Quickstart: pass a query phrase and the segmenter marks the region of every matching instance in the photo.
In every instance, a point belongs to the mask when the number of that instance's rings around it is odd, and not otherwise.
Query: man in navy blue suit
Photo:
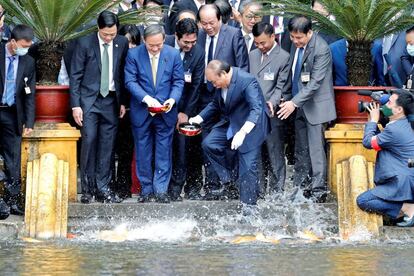
[[[202,28],[199,33],[197,44],[201,46],[205,53],[205,64],[207,65],[211,60],[215,59],[224,61],[231,66],[238,67],[248,72],[248,54],[246,44],[240,29],[222,24],[220,11],[215,4],[208,4],[201,7],[197,16]],[[205,199],[215,199],[208,193],[212,189],[217,189],[219,179],[212,168],[208,159],[204,154],[204,161],[206,174],[205,185],[206,195]],[[214,90],[212,85],[205,80],[201,88],[199,104],[200,111],[211,102],[214,97]],[[212,126],[215,118],[211,118],[211,122],[205,122],[202,135],[204,139]]]
[[[73,118],[81,128],[82,140],[80,166],[81,164],[82,203],[90,203],[94,194],[98,201],[109,203],[118,203],[123,201],[109,189],[109,184],[112,178],[111,165],[118,123],[118,117],[124,117],[125,109],[123,96],[124,88],[123,84],[124,62],[128,49],[128,40],[123,36],[117,35],[119,23],[117,15],[109,11],[103,11],[98,17],[98,32],[82,38],[77,41],[75,51],[71,59],[70,74],[70,94]]]
[[[125,84],[132,96],[130,104],[131,112],[131,120],[135,144],[137,163],[137,174],[142,187],[141,195],[137,201],[142,203],[155,200],[162,203],[169,203],[167,191],[172,169],[172,141],[174,129],[178,114],[177,104],[179,103],[184,85],[183,65],[179,51],[168,45],[164,45],[165,33],[163,27],[155,24],[147,27],[144,31],[145,44],[129,50],[125,68]],[[168,110],[161,114],[151,114],[146,107],[160,107],[168,105]]]
[[[258,176],[257,161],[261,146],[269,132],[269,116],[261,89],[254,76],[236,67],[232,67],[224,61],[214,60],[206,67],[206,77],[216,89],[213,101],[196,116],[190,119],[189,123],[200,123],[209,119],[216,114],[220,114],[220,120],[215,124],[202,144],[203,149],[208,157],[220,179],[222,185],[221,189],[212,191],[212,195],[225,196],[230,182],[234,180],[236,174],[240,193],[241,202],[250,205],[256,205],[258,193]],[[234,171],[238,168],[238,173]]]

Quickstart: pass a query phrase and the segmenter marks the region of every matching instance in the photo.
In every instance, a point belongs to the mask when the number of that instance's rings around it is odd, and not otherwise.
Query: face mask
[[[29,50],[29,48],[17,48],[15,52],[16,52],[16,55],[21,56],[23,56],[27,54]]]
[[[385,105],[384,104],[381,108],[381,110],[383,114],[385,117],[389,117],[393,115],[393,113],[392,109]]]
[[[406,48],[408,53],[410,56],[414,56],[414,45],[408,44],[407,44]]]

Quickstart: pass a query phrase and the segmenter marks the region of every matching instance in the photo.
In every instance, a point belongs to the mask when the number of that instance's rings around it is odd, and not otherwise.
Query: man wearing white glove
[[[202,144],[203,149],[207,155],[220,179],[223,188],[216,193],[225,192],[229,182],[233,181],[231,172],[237,164],[233,164],[233,168],[229,168],[225,158],[228,151],[232,150],[238,160],[238,171],[237,182],[240,192],[240,199],[243,204],[256,205],[258,189],[258,180],[257,161],[261,146],[270,130],[268,110],[261,90],[254,76],[238,68],[229,66],[225,61],[213,60],[208,65],[206,69],[206,77],[216,89],[214,100],[207,105],[197,116],[189,119],[189,123],[201,123],[218,113],[220,114],[220,120],[214,126]]]
[[[169,198],[167,193],[172,171],[172,140],[178,113],[176,105],[180,100],[184,84],[184,76],[183,67],[179,51],[169,46],[164,44],[165,33],[163,27],[159,25],[149,25],[144,32],[145,43],[129,51],[126,61],[125,72],[125,86],[131,94],[131,121],[135,144],[136,164],[137,175],[141,183],[142,189],[138,202],[142,203],[152,201],[163,203],[169,203]],[[162,106],[168,107],[164,113],[158,114],[150,113],[147,107],[159,107]]]

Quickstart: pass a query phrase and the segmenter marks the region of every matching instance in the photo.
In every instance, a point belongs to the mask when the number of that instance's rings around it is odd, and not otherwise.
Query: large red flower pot
[[[358,110],[358,101],[372,101],[371,97],[367,96],[358,95],[358,90],[369,90],[374,91],[387,90],[392,89],[392,87],[374,86],[335,86],[334,89],[335,97],[335,101],[337,116],[337,123],[360,124],[365,124],[367,121],[367,112],[359,113]]]
[[[39,85],[36,88],[35,99],[36,97],[36,116],[35,118],[36,122],[49,123],[59,123],[66,122],[70,109],[70,99],[69,86],[65,85],[55,85],[51,86]]]

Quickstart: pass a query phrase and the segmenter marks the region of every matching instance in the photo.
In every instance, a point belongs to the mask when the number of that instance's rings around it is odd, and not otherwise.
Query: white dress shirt
[[[113,41],[107,44],[109,45],[107,51],[108,51],[109,61],[109,90],[111,91],[115,91],[115,85],[113,77]],[[100,48],[100,53],[102,58],[102,56],[104,51],[104,47],[103,45],[105,42],[100,38],[99,34],[97,34],[99,42]]]
[[[243,39],[245,40],[247,48],[248,53],[250,53],[251,48],[254,42],[254,38],[252,33],[249,33],[245,32],[243,28],[241,29],[242,31]],[[245,36],[248,35],[249,35],[250,38],[247,44]]]
[[[300,48],[297,48],[295,52],[294,60],[292,66],[292,81],[294,78],[294,76],[296,64],[299,51]],[[306,44],[303,48],[303,51],[302,60],[303,62],[303,57],[306,50],[307,45]]]
[[[175,49],[176,49],[180,52],[181,60],[183,60],[185,55],[185,52],[181,50],[181,49],[178,44],[176,38],[175,40]]]

